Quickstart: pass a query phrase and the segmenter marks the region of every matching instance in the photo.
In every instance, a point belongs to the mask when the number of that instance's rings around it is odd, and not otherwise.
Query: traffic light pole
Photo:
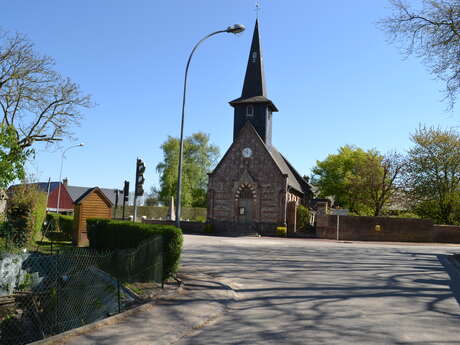
[[[123,195],[123,201],[122,216],[122,220],[125,220],[125,209],[126,203],[129,199],[129,181],[124,180]]]
[[[134,211],[133,222],[135,222],[137,217],[137,196],[141,196],[144,194],[143,185],[144,181],[144,177],[143,175],[145,170],[145,166],[142,160],[138,158],[137,157],[136,166],[135,188],[134,199]]]
[[[139,158],[137,158],[136,163],[136,172],[135,177],[134,192],[133,211],[133,222],[136,222],[137,214],[137,188],[139,172]]]
[[[135,192],[134,197],[134,211],[133,222],[135,222],[137,217],[137,197]]]

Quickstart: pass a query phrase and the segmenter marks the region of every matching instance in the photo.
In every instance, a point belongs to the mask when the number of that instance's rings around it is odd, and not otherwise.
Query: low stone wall
[[[201,222],[181,221],[181,228],[184,233],[217,235],[230,236],[241,236],[256,235],[258,234],[266,236],[272,236],[276,235],[276,228],[277,224],[268,223],[246,224],[241,224],[230,222],[219,222],[215,221],[209,224],[210,225],[207,232],[205,230],[206,223]],[[145,219],[141,222],[148,224],[171,225],[175,226],[176,225],[175,221],[159,220],[153,220]]]
[[[204,231],[205,223],[201,222],[185,221],[181,221],[180,224],[181,224],[181,228],[184,233],[203,233]],[[176,222],[174,221],[162,220],[154,220],[144,219],[143,218],[142,223],[151,224],[166,225],[170,225],[175,226]]]
[[[251,224],[228,222],[214,221],[211,223],[212,227],[212,233],[217,235],[236,236],[260,235],[267,236],[271,236],[276,234],[276,224],[268,223],[257,223]]]
[[[433,228],[433,242],[446,243],[460,243],[460,226],[440,225],[434,225]]]
[[[460,243],[460,226],[434,225],[432,221],[425,219],[382,217],[344,216],[339,216],[339,240],[362,241],[381,241],[404,242],[428,242],[451,243]],[[317,217],[316,230],[316,235],[318,238],[337,239],[337,216],[333,215],[322,215]]]
[[[406,218],[378,217],[344,216],[339,216],[339,240],[362,241],[382,241],[405,242],[433,242],[433,223],[429,220]],[[338,216],[326,215],[317,217],[316,235],[320,238],[337,239],[337,222]]]
[[[144,216],[149,219],[167,219],[168,211],[168,207],[144,206],[137,206],[137,217],[140,218]],[[200,220],[206,220],[207,214],[206,208],[191,208],[185,207],[181,209],[181,219]],[[122,206],[119,205],[116,210],[113,210],[113,218],[122,218]],[[127,218],[131,215],[133,215],[133,206],[126,206],[125,211],[125,218]]]

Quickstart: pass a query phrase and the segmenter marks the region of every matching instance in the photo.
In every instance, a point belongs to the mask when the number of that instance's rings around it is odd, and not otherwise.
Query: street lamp
[[[224,30],[220,30],[207,35],[198,42],[194,47],[191,52],[186,65],[184,82],[183,91],[182,112],[181,121],[180,142],[179,155],[178,174],[177,195],[176,222],[177,227],[180,227],[181,205],[181,195],[182,173],[183,147],[183,133],[184,129],[185,107],[187,86],[187,82],[188,72],[191,60],[194,53],[200,44],[210,37],[222,33],[230,33],[237,34],[242,32],[245,30],[245,26],[240,24],[236,24],[231,26]]]
[[[65,153],[69,150],[73,148],[80,147],[84,146],[84,143],[81,143],[77,145],[73,145],[65,149],[62,154],[61,159],[61,164],[60,169],[58,190],[57,209],[57,213],[59,213],[60,209],[60,201],[62,177],[63,163],[65,157]]]

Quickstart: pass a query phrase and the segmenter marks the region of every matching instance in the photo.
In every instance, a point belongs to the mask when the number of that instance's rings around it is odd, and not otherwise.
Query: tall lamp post
[[[240,24],[236,24],[231,26],[224,30],[220,30],[207,35],[198,42],[194,47],[191,52],[186,65],[183,92],[182,111],[181,122],[180,141],[179,156],[178,173],[177,194],[176,223],[177,227],[180,227],[181,205],[181,192],[182,178],[183,144],[184,121],[185,115],[185,108],[186,98],[187,84],[188,72],[191,60],[194,53],[200,44],[212,36],[222,33],[231,33],[235,34],[243,32],[245,30],[245,26]]]
[[[60,209],[60,202],[61,190],[62,178],[63,162],[65,157],[65,153],[69,150],[73,148],[80,147],[84,146],[84,143],[81,143],[77,145],[73,145],[65,149],[62,154],[61,158],[61,162],[59,178],[57,205],[57,213],[59,213]]]

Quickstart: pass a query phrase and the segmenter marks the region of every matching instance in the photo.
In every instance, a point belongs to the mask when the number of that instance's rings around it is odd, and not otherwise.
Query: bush
[[[288,236],[287,235],[287,228],[283,226],[279,226],[276,228],[276,232],[277,236],[284,237]]]
[[[6,222],[0,222],[0,237],[6,237],[7,235],[7,233],[8,229],[7,231],[8,223]]]
[[[203,232],[206,234],[213,234],[214,232],[214,228],[213,224],[208,223],[206,224],[205,224]]]
[[[69,241],[72,239],[73,223],[73,216],[62,215],[55,213],[48,213],[46,216],[46,222],[48,223],[47,232],[63,232],[65,241]]]
[[[8,201],[7,211],[8,229],[8,237],[12,240],[14,245],[18,247],[22,247],[26,246],[34,241],[41,230],[45,216],[47,198],[46,194],[38,190],[37,186],[24,184],[14,188],[12,195]]]
[[[155,235],[161,235],[163,238],[163,281],[176,273],[179,267],[179,262],[183,241],[182,231],[174,226],[146,224],[113,220],[92,218],[94,219],[87,219],[88,238],[90,243],[90,247],[99,250],[129,249],[137,247],[141,242]]]
[[[307,225],[309,225],[310,214],[309,209],[302,205],[299,205],[297,209],[296,219],[297,227],[298,229],[307,227]]]

